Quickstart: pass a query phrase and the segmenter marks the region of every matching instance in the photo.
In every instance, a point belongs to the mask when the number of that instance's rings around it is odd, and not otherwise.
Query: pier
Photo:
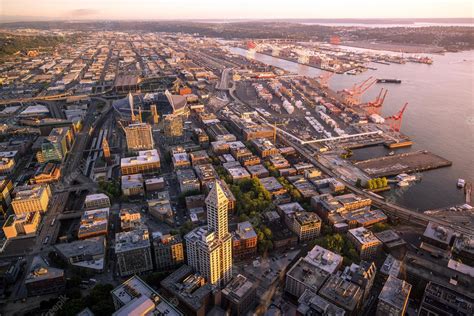
[[[427,151],[417,151],[391,156],[374,158],[372,159],[356,162],[355,165],[372,177],[394,176],[403,173],[410,173],[424,171],[444,167],[451,166],[452,162]]]

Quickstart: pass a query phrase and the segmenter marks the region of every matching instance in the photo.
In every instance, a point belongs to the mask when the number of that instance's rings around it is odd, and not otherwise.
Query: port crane
[[[408,103],[409,102],[405,103],[401,110],[396,114],[385,118],[385,122],[389,127],[392,130],[398,132],[400,131],[403,118],[404,111],[406,110]]]
[[[325,72],[319,76],[319,80],[318,80],[321,86],[321,87],[325,88],[329,87],[328,86],[329,81],[334,74],[333,72]]]
[[[363,109],[364,108],[368,115],[376,114],[380,115],[381,109],[388,91],[387,89],[381,88],[381,89],[377,97],[374,101],[371,101],[362,105]]]
[[[359,105],[361,97],[377,80],[375,79],[371,76],[360,84],[354,84],[352,88],[348,89],[345,89],[342,91],[344,95],[345,103],[350,106],[357,105]]]

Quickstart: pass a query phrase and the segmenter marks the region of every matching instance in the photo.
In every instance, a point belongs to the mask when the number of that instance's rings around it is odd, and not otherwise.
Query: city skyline
[[[210,0],[201,1],[198,6],[188,0],[183,0],[178,3],[167,0],[158,2],[146,0],[131,1],[127,0],[112,1],[106,0],[98,2],[89,0],[81,1],[80,5],[52,0],[41,1],[23,0],[16,1],[4,0],[0,6],[0,16],[4,16],[6,20],[27,20],[44,19],[48,20],[61,19],[87,20],[102,19],[139,20],[200,19],[319,19],[330,18],[363,19],[434,18],[473,18],[472,2],[464,0],[448,1],[441,0],[431,1],[425,0],[414,2],[406,0],[399,1],[395,4],[380,5],[369,0],[358,1],[357,5],[345,0],[338,0],[327,3],[316,3],[303,0],[297,1],[298,5],[281,1],[274,1],[264,0],[257,3],[246,0],[242,0],[229,3],[216,3]]]

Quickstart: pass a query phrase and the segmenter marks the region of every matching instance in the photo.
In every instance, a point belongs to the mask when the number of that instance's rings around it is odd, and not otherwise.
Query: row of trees
[[[388,181],[386,177],[381,177],[383,178],[377,178],[368,180],[367,183],[367,188],[370,190],[372,190],[384,188],[388,186]]]

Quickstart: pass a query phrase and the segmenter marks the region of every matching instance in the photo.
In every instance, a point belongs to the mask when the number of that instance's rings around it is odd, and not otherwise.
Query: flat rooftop
[[[150,247],[150,243],[148,231],[146,228],[141,228],[126,232],[121,232],[116,234],[115,239],[115,252],[118,253],[126,252],[134,249],[145,248]]]
[[[138,156],[123,158],[121,160],[121,167],[125,167],[137,165],[141,164],[154,163],[160,162],[160,158],[157,150],[155,149],[151,149],[153,150],[140,151],[138,152]]]
[[[359,227],[357,228],[351,229],[350,228],[349,233],[357,239],[360,244],[364,244],[376,242],[380,242],[380,240],[370,231],[363,227]]]
[[[327,279],[330,273],[315,266],[302,258],[300,258],[297,263],[293,265],[287,273],[287,275],[300,282],[304,284],[309,288],[316,292],[321,288]]]
[[[405,306],[405,303],[408,299],[412,286],[408,283],[390,275],[385,283],[383,288],[379,295],[379,300],[383,301],[388,304],[396,308],[401,309]]]
[[[331,274],[338,270],[338,269],[342,264],[343,259],[342,256],[324,248],[316,245],[313,249],[309,251],[304,259],[308,262],[317,267]]]

